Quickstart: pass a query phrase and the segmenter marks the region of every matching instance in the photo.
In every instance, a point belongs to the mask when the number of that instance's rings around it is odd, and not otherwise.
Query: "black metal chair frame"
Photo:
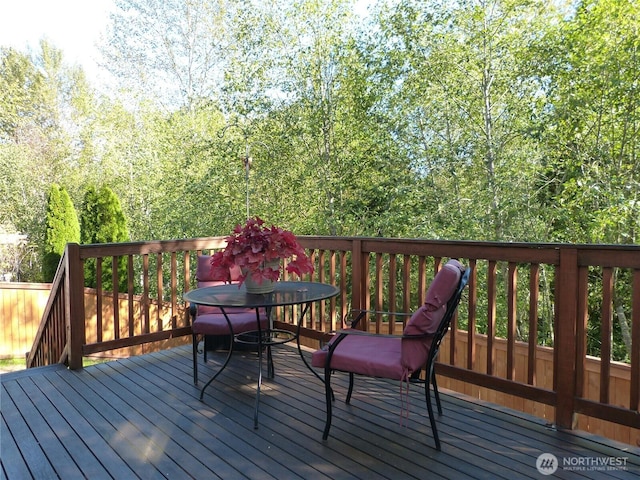
[[[234,350],[234,346],[237,341],[229,315],[223,312],[220,314],[223,315],[229,327],[229,347],[227,351],[227,355],[222,365],[218,370],[206,383],[202,388],[200,394],[200,400],[203,400],[205,390],[218,376],[226,367],[230,360]],[[207,352],[204,340],[206,334],[192,333],[193,378],[194,385],[198,385],[198,364],[197,359],[198,351],[199,337],[203,338],[203,362],[207,363]],[[271,347],[267,346],[267,376],[271,379],[274,375],[274,367]],[[197,316],[197,305],[191,303],[190,308],[191,325],[193,325]],[[258,335],[261,335],[260,330],[260,313],[256,309],[256,322],[258,331]],[[269,318],[270,310],[267,313],[267,318]]]
[[[447,305],[446,312],[434,334],[416,335],[389,335],[400,338],[411,338],[434,337],[432,342],[425,368],[425,381],[420,380],[418,375],[413,374],[410,379],[410,383],[425,383],[425,399],[436,448],[440,452],[441,445],[435,420],[431,397],[431,385],[434,392],[438,414],[442,416],[442,408],[435,375],[435,364],[442,341],[449,329],[451,321],[457,310],[463,291],[469,280],[471,270],[468,267],[461,277],[457,288]],[[330,343],[325,364],[324,375],[326,406],[326,421],[322,439],[327,441],[332,419],[332,403],[334,399],[334,394],[330,384],[332,372],[336,370],[331,368],[331,360],[334,352],[340,343],[348,335],[354,334],[363,335],[380,335],[372,334],[359,330],[342,330],[336,333],[336,339]],[[353,391],[355,374],[351,372],[344,372],[349,374],[349,385],[345,403],[350,404],[351,396]],[[352,328],[355,328],[361,319],[371,311],[362,310],[352,323]],[[409,315],[395,312],[373,312],[400,315]]]

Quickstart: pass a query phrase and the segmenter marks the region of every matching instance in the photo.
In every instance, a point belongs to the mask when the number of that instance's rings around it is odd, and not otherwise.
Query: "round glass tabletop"
[[[338,287],[318,282],[284,281],[276,283],[274,291],[270,293],[260,294],[248,294],[244,286],[239,287],[235,284],[224,285],[200,288],[187,292],[182,296],[184,300],[195,304],[222,307],[239,307],[254,308],[302,304],[326,299],[336,296],[339,292]]]

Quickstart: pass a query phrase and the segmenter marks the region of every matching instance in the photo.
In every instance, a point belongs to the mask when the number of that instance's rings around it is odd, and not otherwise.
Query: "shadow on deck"
[[[438,420],[443,452],[435,451],[421,387],[411,386],[409,427],[400,425],[400,386],[363,378],[357,379],[351,407],[344,404],[347,376],[335,375],[336,400],[331,434],[327,442],[321,440],[324,423],[324,389],[303,365],[295,349],[287,346],[274,349],[276,377],[263,382],[258,430],[252,428],[257,366],[255,353],[236,353],[225,371],[206,391],[204,402],[198,401],[198,389],[193,386],[190,346],[92,366],[76,372],[57,365],[2,375],[1,479],[14,480],[52,478],[71,479],[84,478],[259,479],[428,479],[617,478],[637,478],[640,473],[640,449],[577,432],[557,431],[539,420],[487,404],[476,403],[459,394],[442,394],[444,413]],[[541,453],[552,453],[560,464],[554,475],[544,476],[535,467]],[[214,372],[214,363],[222,354],[210,354],[210,365],[200,368],[200,386]]]

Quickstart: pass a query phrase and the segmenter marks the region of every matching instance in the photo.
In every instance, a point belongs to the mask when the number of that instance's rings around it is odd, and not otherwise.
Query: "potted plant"
[[[268,227],[260,217],[250,218],[244,225],[237,225],[230,236],[226,238],[227,243],[226,248],[213,254],[211,261],[212,275],[219,280],[230,281],[230,269],[235,266],[240,268],[242,273],[239,279],[239,284],[247,283],[247,288],[250,293],[265,293],[273,290],[274,284],[280,276],[281,260],[287,260],[286,271],[299,275],[313,272],[313,266],[310,260],[292,232],[273,226]]]

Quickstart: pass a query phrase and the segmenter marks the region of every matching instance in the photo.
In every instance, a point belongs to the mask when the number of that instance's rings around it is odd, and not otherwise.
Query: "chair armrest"
[[[403,338],[403,335],[385,334],[381,334],[377,333],[367,332],[357,329],[343,329],[335,332],[336,336],[348,335],[371,336],[381,337],[396,338]]]
[[[343,329],[335,332],[335,335],[353,335],[372,336],[392,338],[410,339],[419,338],[423,338],[432,336],[435,334],[426,333],[422,334],[408,335],[404,334],[400,335],[392,334],[383,334],[377,333],[367,332],[357,329]]]
[[[377,314],[400,316],[409,316],[413,315],[413,312],[382,311],[374,310],[354,309],[351,311],[355,312],[364,313]]]
[[[413,313],[402,312],[380,311],[376,310],[356,309],[351,309],[351,315],[357,313],[356,318],[351,321],[351,328],[355,328],[359,322],[364,317],[369,314],[375,315],[379,315],[403,317],[412,317]],[[346,324],[346,317],[345,322]]]

